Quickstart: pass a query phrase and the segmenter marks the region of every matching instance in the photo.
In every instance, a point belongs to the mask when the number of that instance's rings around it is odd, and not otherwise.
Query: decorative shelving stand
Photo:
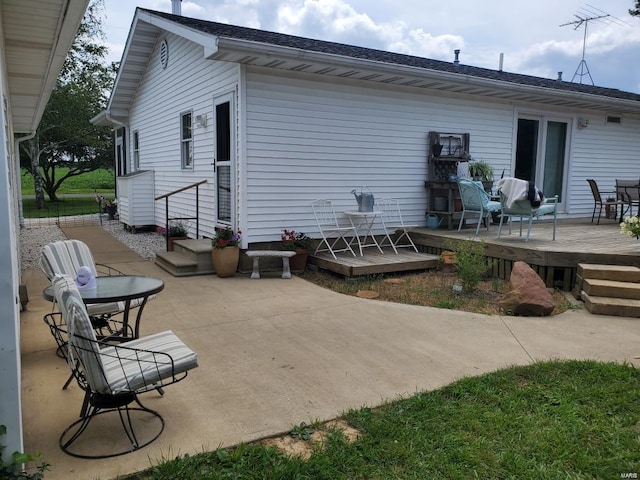
[[[461,203],[457,183],[458,168],[459,162],[466,162],[470,160],[469,149],[470,134],[466,133],[448,133],[431,131],[428,135],[428,153],[427,157],[428,173],[425,185],[427,192],[427,209],[426,214],[437,214],[440,219],[447,221],[442,223],[449,229],[453,228],[454,217],[460,214],[461,208]]]

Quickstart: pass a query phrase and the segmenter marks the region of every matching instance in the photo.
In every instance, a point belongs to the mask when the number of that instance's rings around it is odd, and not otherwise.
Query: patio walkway
[[[199,354],[199,365],[183,382],[167,387],[163,398],[152,392],[142,396],[143,403],[163,414],[167,427],[158,440],[140,451],[114,459],[84,460],[64,455],[57,446],[60,433],[77,418],[83,395],[75,383],[65,391],[60,390],[69,373],[65,362],[55,356],[53,340],[41,318],[52,308],[39,294],[48,283],[42,273],[33,269],[24,273],[31,300],[22,316],[22,394],[26,452],[42,452],[51,469],[46,479],[110,478],[149,467],[151,461],[250,441],[283,432],[304,421],[335,418],[347,409],[373,405],[421,390],[438,388],[463,376],[476,375],[510,365],[527,364],[534,360],[572,358],[629,361],[640,366],[632,357],[640,353],[640,320],[590,315],[584,309],[546,318],[520,318],[478,315],[447,310],[387,303],[341,295],[298,279],[282,280],[277,272],[255,281],[243,276],[223,279],[212,276],[174,278],[153,264],[117,250],[97,227],[94,233],[86,229],[83,234],[98,259],[129,273],[155,276],[164,279],[166,287],[146,308],[140,329],[144,335],[170,328]],[[107,429],[102,433],[108,442]]]

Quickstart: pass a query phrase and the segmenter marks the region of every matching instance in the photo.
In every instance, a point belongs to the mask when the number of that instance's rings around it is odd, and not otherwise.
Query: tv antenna
[[[579,12],[575,14],[576,20],[559,25],[561,26],[574,25],[574,31],[584,26],[584,30],[582,54],[581,60],[572,79],[572,83],[579,76],[579,83],[583,84],[583,78],[587,76],[593,86],[594,83],[588,68],[585,57],[588,23],[594,21],[599,21],[603,23],[627,24],[629,24],[597,8],[587,4],[586,7],[581,8]]]

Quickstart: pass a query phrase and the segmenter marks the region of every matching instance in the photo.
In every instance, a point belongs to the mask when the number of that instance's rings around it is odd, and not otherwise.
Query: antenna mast
[[[575,25],[574,30],[576,30],[584,25],[583,47],[582,52],[582,58],[576,71],[572,79],[573,83],[578,76],[579,78],[579,83],[583,84],[583,77],[588,76],[592,86],[594,83],[588,68],[585,58],[586,43],[588,24],[591,21],[598,20],[609,17],[609,14],[588,17],[575,14],[573,15],[578,19],[573,21],[562,24],[559,26]]]

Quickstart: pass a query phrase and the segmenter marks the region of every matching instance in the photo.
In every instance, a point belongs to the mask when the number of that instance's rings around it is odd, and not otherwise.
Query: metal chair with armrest
[[[594,221],[596,210],[599,206],[597,224],[599,224],[602,211],[603,205],[608,204],[617,208],[619,204],[624,212],[624,206],[629,207],[629,202],[624,199],[624,195],[615,191],[600,191],[596,181],[593,179],[587,179],[594,199],[594,206],[591,223]],[[608,196],[613,195],[605,200],[603,200],[602,195]]]
[[[61,312],[53,312],[45,316],[45,321],[59,345],[66,344],[68,351],[66,357],[73,376],[85,394],[79,418],[64,430],[59,439],[60,448],[67,454],[82,458],[107,458],[132,452],[149,444],[159,437],[164,429],[164,420],[159,413],[142,405],[138,397],[141,393],[156,390],[184,379],[189,370],[197,367],[197,354],[189,348],[170,330],[133,340],[124,344],[111,344],[106,341],[97,339],[86,308],[73,278],[67,274],[53,278],[53,284],[56,300]],[[104,437],[111,433],[110,423],[100,423],[101,430],[85,437],[88,445],[75,444],[83,435],[95,417],[116,412],[127,439],[123,442],[117,438],[107,442]],[[105,447],[115,447],[116,451],[100,451]],[[134,402],[137,406],[131,407]]]
[[[475,234],[477,236],[482,221],[486,222],[487,231],[489,231],[489,225],[492,213],[500,211],[501,207],[500,203],[491,200],[489,195],[485,190],[481,181],[474,181],[466,179],[458,179],[458,186],[462,202],[463,209],[458,228],[460,232],[464,221],[465,215],[470,214],[479,214],[478,222],[476,227]]]
[[[500,191],[501,217],[498,232],[498,238],[500,238],[504,219],[508,217],[509,233],[511,235],[513,218],[520,218],[520,236],[522,236],[522,224],[526,218],[528,221],[528,227],[525,242],[529,241],[530,234],[533,220],[546,215],[553,215],[553,231],[552,240],[556,239],[557,219],[557,205],[559,199],[557,195],[552,198],[548,198],[537,208],[533,208],[529,200],[518,200],[514,202],[509,202],[507,196]]]

